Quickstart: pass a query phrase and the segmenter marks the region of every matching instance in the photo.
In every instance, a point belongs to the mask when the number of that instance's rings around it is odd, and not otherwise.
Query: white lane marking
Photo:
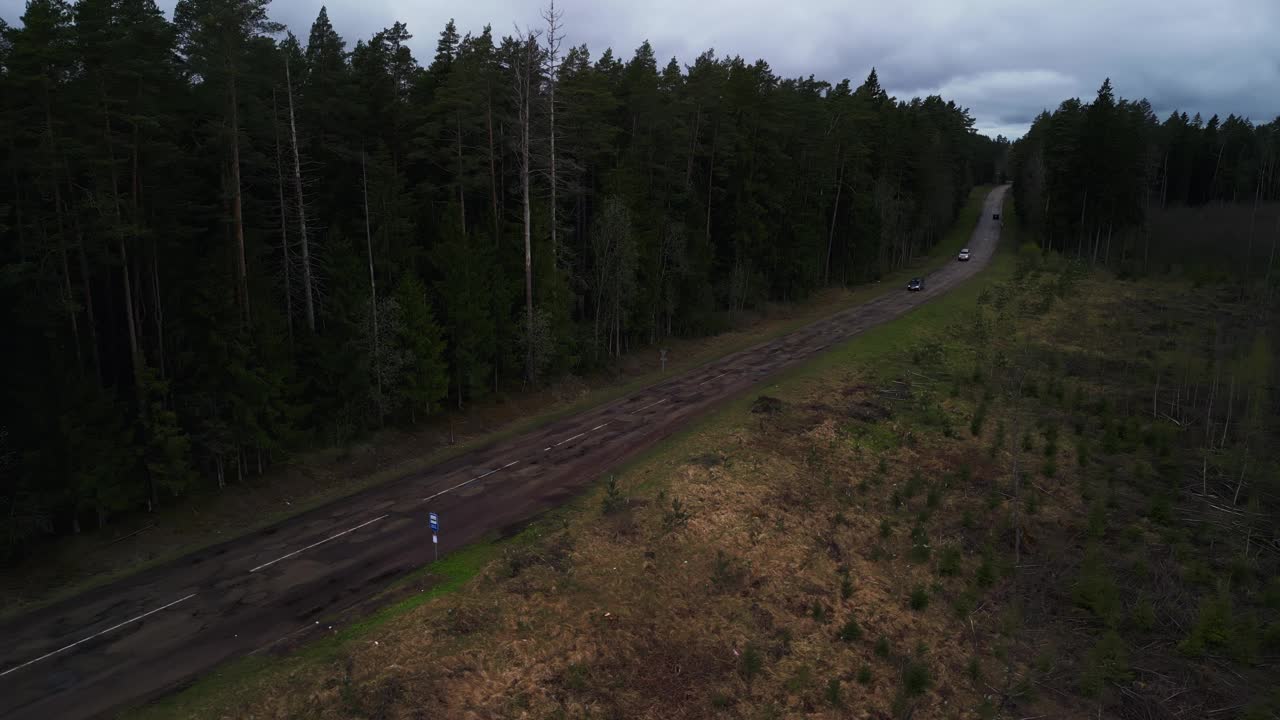
[[[635,411],[637,413],[642,412],[647,409],[654,406],[667,402],[668,398],[663,398]]]
[[[0,673],[0,677],[4,676],[58,654],[132,623],[139,621],[149,616],[185,601],[195,596],[196,592],[160,607],[106,629],[56,650]]]
[[[561,441],[553,446],[557,447],[563,444],[584,436],[587,432],[583,432]]]
[[[453,491],[489,476],[501,470],[512,466],[520,462],[518,459],[498,468],[492,469],[487,472],[422,499],[422,502],[426,502],[435,498]]]
[[[711,382],[727,374],[727,371],[714,377],[699,383],[698,385],[701,386]]]
[[[252,573],[299,554],[313,548],[348,534],[389,516],[385,514],[378,517],[319,541],[295,551],[253,568],[248,572]]]
[[[610,424],[613,421],[607,421],[588,430],[565,439],[551,446],[544,448],[544,452],[550,451],[554,447],[558,447],[564,444],[585,436],[585,435],[600,429]]]

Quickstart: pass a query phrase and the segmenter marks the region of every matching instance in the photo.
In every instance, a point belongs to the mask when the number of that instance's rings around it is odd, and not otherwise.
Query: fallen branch
[[[1173,683],[1173,679],[1166,675],[1151,669],[1141,667],[1137,666],[1133,666],[1134,669],[1139,671],[1160,677]]]
[[[155,524],[153,523],[126,535],[115,539],[109,542],[108,545],[112,545],[137,535],[147,530],[155,527]]]

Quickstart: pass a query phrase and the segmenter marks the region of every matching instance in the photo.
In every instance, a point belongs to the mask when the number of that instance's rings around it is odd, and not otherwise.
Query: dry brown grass
[[[891,413],[868,382],[810,384],[805,397],[786,397],[777,415],[740,417],[693,436],[626,475],[621,489],[635,497],[624,512],[604,517],[590,504],[539,544],[515,547],[461,593],[427,604],[356,645],[338,662],[288,678],[289,692],[265,692],[235,709],[242,717],[537,718],[887,717],[894,712],[907,662],[923,663],[931,679],[928,690],[906,703],[916,717],[970,717],[984,692],[964,675],[970,658],[984,649],[985,638],[966,631],[945,600],[965,583],[964,577],[939,578],[933,560],[909,562],[911,517],[925,505],[927,489],[921,487],[906,511],[892,509],[888,497],[908,484],[912,472],[936,480],[969,462],[976,488],[990,469],[977,439],[929,437],[877,456],[849,435],[861,415]],[[952,487],[931,511],[933,517],[960,517],[958,506],[982,501],[980,491]],[[955,518],[927,523],[934,544],[963,543]],[[930,587],[934,598],[926,610],[911,610],[908,595],[914,587]],[[863,631],[860,640],[840,640],[839,631],[852,618]],[[895,518],[893,537],[880,538],[880,520]],[[672,521],[674,500],[689,515],[686,523]],[[873,676],[869,684],[858,683],[858,671],[866,666]],[[885,658],[874,649],[882,637],[892,650]],[[828,694],[831,682],[839,682],[838,706]],[[890,470],[880,477],[881,456]]]
[[[1112,502],[1106,548],[1125,593],[1122,556],[1165,541],[1118,481],[1142,456],[1125,451],[1098,458],[1103,428],[1095,416],[1084,427],[1097,455],[1087,468],[1076,463],[1074,420],[1098,411],[1073,406],[1069,396],[1077,386],[1094,401],[1139,377],[1131,368],[1109,366],[1103,353],[1125,330],[1115,320],[1152,290],[1091,278],[1079,290],[1079,301],[1024,321],[1027,338],[1062,362],[1081,355],[1094,374],[1063,373],[1064,395],[996,401],[977,435],[968,426],[985,388],[966,383],[974,359],[960,342],[947,348],[949,368],[915,366],[895,353],[865,350],[883,336],[867,336],[859,347],[764,391],[772,400],[748,398],[618,475],[627,503],[616,513],[602,514],[603,487],[540,526],[540,539],[504,545],[504,556],[456,594],[436,598],[347,645],[338,660],[298,665],[291,674],[249,687],[222,705],[225,718],[791,718],[1155,717],[1164,697],[1202,709],[1228,703],[1209,682],[1192,684],[1194,663],[1176,654],[1167,634],[1133,634],[1133,681],[1111,682],[1100,699],[1082,693],[1094,645],[1106,629],[1073,599],[1091,507]],[[1034,445],[1019,456],[1024,475],[1017,498],[1010,483],[1009,453],[1022,444],[1011,418],[1015,408]],[[1180,569],[1166,545],[1148,573],[1178,586]],[[1057,426],[1056,470],[1050,477],[1043,469],[1049,425]],[[925,667],[926,686],[907,694],[909,669]],[[953,333],[952,318],[927,322],[928,334]],[[1021,565],[1013,567],[1014,528],[1021,529]],[[998,422],[1006,421],[1005,442],[992,454]],[[916,346],[918,335],[895,337],[899,350]],[[851,619],[861,635],[840,637]],[[1180,623],[1194,622],[1194,610],[1181,609]],[[1144,533],[1126,541],[1129,527]]]

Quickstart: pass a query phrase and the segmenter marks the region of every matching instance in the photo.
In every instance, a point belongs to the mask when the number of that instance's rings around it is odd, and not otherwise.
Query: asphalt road
[[[992,214],[1000,209],[1005,187],[991,191],[971,241],[972,261],[951,263],[928,276],[924,292],[893,291],[787,335],[731,355],[618,400],[336,502],[278,524],[69,599],[0,626],[0,717],[17,719],[64,720],[101,716],[124,705],[159,695],[226,660],[246,655],[296,634],[378,592],[395,579],[431,560],[432,548],[426,513],[437,512],[441,520],[440,553],[445,553],[560,504],[612,466],[667,437],[687,421],[775,373],[926,302],[980,271],[989,261],[1000,234]]]

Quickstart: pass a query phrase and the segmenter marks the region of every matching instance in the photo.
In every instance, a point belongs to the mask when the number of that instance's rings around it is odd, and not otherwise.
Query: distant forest
[[[1280,116],[1261,126],[1236,115],[1204,117],[1174,111],[1160,122],[1147,100],[1132,101],[1117,97],[1108,79],[1089,104],[1073,98],[1036,118],[1027,135],[1013,144],[1009,161],[1018,216],[1038,229],[1043,247],[1092,262],[1109,264],[1128,273],[1162,272],[1181,265],[1196,274],[1211,269],[1244,278],[1263,279],[1271,286],[1280,224]]]
[[[168,20],[151,0],[30,0],[19,26],[0,25],[0,296],[4,327],[0,518],[8,551],[41,534],[73,532],[255,474],[299,448],[344,444],[382,425],[409,425],[449,407],[607,365],[639,347],[728,328],[745,309],[803,298],[818,287],[866,282],[905,264],[939,241],[975,184],[995,182],[1009,142],[979,135],[967,110],[938,97],[899,101],[886,94],[873,70],[862,84],[778,77],[765,62],[703,53],[689,65],[659,61],[646,41],[627,59],[564,43],[565,20],[551,7],[539,27],[498,38],[488,29],[462,36],[450,21],[425,64],[410,53],[410,32],[401,22],[349,45],[321,11],[303,42],[269,19],[267,0],[181,0]]]

